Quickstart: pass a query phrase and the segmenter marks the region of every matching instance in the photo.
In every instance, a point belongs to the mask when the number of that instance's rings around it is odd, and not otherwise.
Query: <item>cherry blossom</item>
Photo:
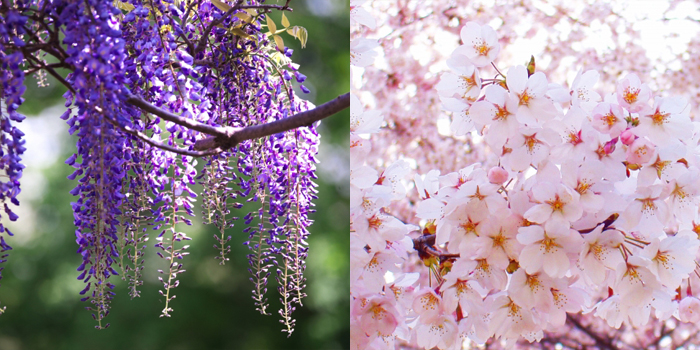
[[[542,9],[550,4],[529,2],[482,5],[456,1],[455,6],[433,3],[371,1],[364,5],[377,19],[377,30],[357,26],[352,39],[376,36],[384,53],[377,63],[352,72],[356,98],[386,120],[353,141],[351,218],[352,266],[351,296],[354,302],[393,295],[399,322],[390,337],[352,331],[353,343],[363,348],[470,348],[487,343],[490,348],[584,348],[662,348],[661,334],[668,334],[674,348],[682,347],[685,331],[694,335],[698,326],[680,321],[696,321],[699,303],[693,293],[700,289],[696,258],[700,244],[699,169],[700,123],[692,121],[699,101],[676,86],[687,86],[692,95],[700,92],[688,79],[700,80],[700,65],[680,58],[685,74],[658,71],[636,42],[638,38],[622,12],[607,2],[592,5],[555,2],[549,14]],[[613,41],[628,35],[625,44],[606,44],[613,49],[575,49],[591,35],[591,27],[613,28]],[[509,48],[534,37],[545,38],[545,50],[530,58]],[[369,233],[369,218],[403,222],[400,236],[389,223]],[[359,310],[351,310],[351,327],[361,327]]]
[[[461,38],[464,44],[457,49],[456,52],[465,56],[477,67],[482,67],[488,65],[498,56],[500,49],[496,32],[490,26],[481,26],[474,22],[467,22],[460,32]]]
[[[651,91],[647,84],[642,84],[638,76],[634,73],[630,73],[621,80],[619,82],[617,86],[617,100],[619,105],[631,112],[639,112],[648,107],[647,103],[651,96]]]

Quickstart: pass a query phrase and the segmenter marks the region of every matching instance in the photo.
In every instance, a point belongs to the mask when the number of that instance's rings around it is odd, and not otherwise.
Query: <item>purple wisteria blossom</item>
[[[102,320],[108,315],[115,292],[110,277],[117,276],[128,281],[130,297],[140,297],[144,254],[150,234],[164,264],[159,270],[164,305],[160,316],[170,316],[180,273],[184,273],[189,239],[186,227],[192,224],[197,197],[193,187],[198,181],[203,187],[201,199],[203,221],[218,227],[215,246],[221,265],[228,261],[230,228],[240,224],[249,238],[243,243],[251,249],[249,260],[254,302],[260,313],[267,314],[267,286],[273,270],[282,305],[279,313],[286,333],[291,334],[295,323],[291,313],[302,304],[309,221],[315,197],[315,166],[319,140],[317,121],[349,106],[349,94],[317,107],[297,97],[292,88],[292,79],[301,84],[306,78],[291,61],[292,50],[279,45],[279,35],[266,13],[272,11],[291,11],[288,0],[283,6],[255,0],[210,1],[132,0],[120,1],[78,0],[0,0],[0,99],[2,103],[0,122],[0,166],[6,173],[0,180],[0,200],[17,204],[22,166],[20,157],[24,150],[21,132],[12,125],[24,118],[17,112],[24,90],[24,75],[36,72],[49,73],[69,89],[64,95],[68,109],[61,117],[68,122],[70,134],[77,136],[76,152],[64,162],[75,169],[68,179],[76,181],[73,204],[76,242],[82,260],[76,276],[86,284],[80,294],[97,322],[97,329],[110,326]],[[17,216],[3,203],[7,219],[16,220]],[[11,249],[0,234],[0,253]],[[55,72],[58,67],[71,72],[65,77]],[[8,232],[0,223],[0,233]]]

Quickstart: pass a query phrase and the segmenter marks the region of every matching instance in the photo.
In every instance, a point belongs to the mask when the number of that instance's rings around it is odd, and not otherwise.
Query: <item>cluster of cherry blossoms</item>
[[[493,64],[501,49],[494,29],[468,21],[460,30],[462,43],[447,61],[450,71],[442,74],[436,87],[443,109],[452,113],[451,132],[457,137],[465,135],[482,150],[484,160],[443,176],[438,169],[413,177],[417,196],[410,194],[415,217],[405,221],[420,223],[420,227],[404,223],[392,214],[392,202],[406,200],[410,159],[386,164],[367,158],[373,144],[371,134],[378,132],[383,122],[377,111],[366,111],[358,98],[352,100],[351,149],[351,319],[353,348],[393,348],[395,344],[413,344],[424,348],[459,349],[467,341],[481,344],[498,340],[508,348],[521,339],[540,342],[546,332],[558,332],[576,314],[593,315],[614,328],[644,326],[652,319],[700,322],[700,275],[696,273],[700,228],[700,160],[697,149],[700,125],[689,118],[690,106],[683,98],[657,96],[632,72],[617,81],[616,91],[602,96],[593,89],[600,75],[593,70],[579,72],[569,88],[549,81],[543,72],[537,72],[533,57],[528,65],[513,66],[503,73]],[[492,71],[496,69],[494,78],[481,78]]]

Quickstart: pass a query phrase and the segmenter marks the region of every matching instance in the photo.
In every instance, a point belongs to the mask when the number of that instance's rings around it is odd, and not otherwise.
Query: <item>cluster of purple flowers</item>
[[[26,89],[24,82],[25,75],[23,70],[20,66],[24,58],[21,52],[8,52],[2,43],[11,43],[22,48],[25,44],[22,38],[27,17],[22,15],[17,11],[8,11],[0,14],[0,168],[5,174],[0,176],[0,199],[3,203],[4,212],[9,220],[15,221],[19,218],[8,206],[7,201],[15,205],[20,205],[17,196],[20,192],[20,180],[24,166],[21,162],[21,157],[25,150],[23,138],[24,134],[12,123],[22,121],[25,117],[16,111],[24,100],[21,96]],[[12,237],[12,232],[0,222],[0,263],[5,262],[8,255],[6,252],[13,248],[5,241],[4,232]],[[16,5],[21,8],[28,5],[19,0]],[[0,267],[0,280],[2,277],[2,267]],[[4,217],[1,213],[0,218]]]
[[[319,136],[313,125],[257,139],[247,140],[207,153],[194,151],[195,142],[209,136],[206,132],[264,124],[284,119],[314,106],[295,97],[290,81],[303,82],[305,78],[288,59],[293,51],[285,48],[283,61],[270,58],[278,50],[262,31],[263,13],[272,9],[254,0],[235,0],[227,12],[207,1],[190,3],[166,0],[88,1],[35,1],[0,6],[0,97],[7,103],[0,121],[2,146],[0,163],[10,181],[0,183],[0,200],[10,199],[15,205],[21,173],[22,134],[9,123],[23,118],[15,111],[22,101],[24,70],[56,72],[39,58],[29,64],[23,38],[60,60],[59,66],[72,71],[65,80],[55,74],[68,88],[64,118],[70,126],[70,133],[78,135],[77,152],[65,162],[77,170],[68,178],[77,180],[77,187],[72,190],[77,243],[83,260],[77,277],[87,284],[80,293],[93,304],[89,308],[101,329],[114,293],[109,277],[119,275],[129,282],[129,295],[139,296],[148,229],[157,230],[157,254],[167,262],[167,268],[161,270],[165,305],[161,316],[170,316],[178,274],[184,272],[181,261],[187,254],[187,235],[179,229],[191,223],[196,195],[192,188],[198,178],[204,187],[202,204],[205,222],[214,223],[219,229],[216,246],[223,264],[230,249],[225,231],[237,222],[230,209],[250,209],[243,221],[250,238],[245,243],[253,252],[249,256],[256,303],[260,311],[266,314],[269,270],[274,264],[283,308],[279,311],[287,333],[293,332],[292,310],[301,304],[310,212],[315,191],[314,173]],[[198,177],[195,156],[206,156],[202,173]],[[242,7],[259,10],[259,17],[243,11]],[[24,33],[28,19],[36,32]],[[10,249],[0,235],[0,250]],[[246,198],[254,204],[246,206],[239,202]],[[5,207],[11,221],[17,217]],[[149,107],[133,104],[134,99]]]

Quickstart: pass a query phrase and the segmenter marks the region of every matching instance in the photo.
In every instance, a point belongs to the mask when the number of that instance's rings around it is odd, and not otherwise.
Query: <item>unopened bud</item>
[[[508,180],[509,175],[507,171],[503,168],[501,167],[492,167],[488,172],[488,178],[490,183],[495,184],[502,184]]]
[[[628,145],[628,146],[632,144],[636,138],[636,137],[630,130],[629,128],[621,133],[620,138],[623,144]]]
[[[618,142],[618,138],[615,138],[605,144],[604,149],[604,150],[606,154],[610,154],[615,151],[617,140]]]

